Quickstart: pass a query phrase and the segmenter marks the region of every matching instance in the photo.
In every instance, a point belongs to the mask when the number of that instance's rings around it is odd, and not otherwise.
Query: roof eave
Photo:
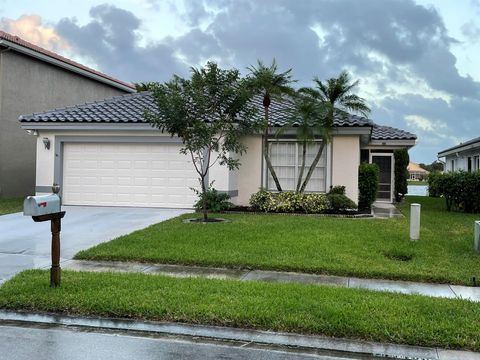
[[[27,48],[4,39],[0,39],[0,45],[2,45],[12,49],[20,53],[36,58],[40,60],[73,72],[77,73],[81,75],[95,80],[109,85],[128,92],[133,93],[137,91],[133,88],[128,86],[103,77],[101,76],[75,66],[53,58],[49,56]]]
[[[444,150],[438,153],[437,156],[439,158],[454,154],[465,151],[480,147],[480,141],[478,141],[473,143],[465,145],[459,145],[455,147]]]

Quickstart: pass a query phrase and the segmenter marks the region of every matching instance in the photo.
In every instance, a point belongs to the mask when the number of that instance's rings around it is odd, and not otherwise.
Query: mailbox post
[[[33,222],[38,222],[51,221],[51,231],[52,235],[51,250],[51,256],[52,264],[50,274],[50,287],[56,287],[60,285],[61,276],[60,259],[60,242],[61,220],[65,215],[65,211],[61,211],[61,199],[59,195],[60,187],[55,184],[52,188],[53,194],[41,196],[30,196],[25,199],[24,204],[24,216],[32,216]]]

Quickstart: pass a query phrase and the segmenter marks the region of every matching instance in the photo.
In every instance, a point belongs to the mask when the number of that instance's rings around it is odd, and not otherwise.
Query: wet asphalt
[[[149,337],[128,333],[102,332],[95,332],[69,327],[60,327],[23,326],[0,323],[0,360],[97,360],[114,360],[139,359],[143,360],[174,359],[223,359],[282,360],[286,359],[299,360],[345,360],[346,358],[302,352],[295,349],[256,347],[249,343],[238,343],[206,341],[193,338],[167,337]]]

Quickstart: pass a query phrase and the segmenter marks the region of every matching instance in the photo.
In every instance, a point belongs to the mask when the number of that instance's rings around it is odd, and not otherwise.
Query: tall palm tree
[[[287,123],[277,132],[277,136],[289,129],[295,129],[297,141],[302,145],[302,158],[296,185],[296,192],[300,192],[303,180],[306,162],[307,149],[319,135],[322,139],[330,130],[325,127],[326,113],[327,109],[324,103],[319,101],[311,96],[305,95],[299,92],[293,99],[293,106],[286,111],[287,115]]]
[[[335,118],[340,117],[347,117],[351,113],[358,113],[364,116],[368,116],[370,109],[366,104],[366,100],[352,92],[359,85],[359,80],[352,82],[348,73],[344,70],[338,77],[329,79],[323,82],[317,77],[313,79],[317,87],[313,88],[301,88],[300,92],[315,99],[324,105],[326,110],[325,114],[323,127],[324,131],[321,135],[322,141],[315,157],[300,188],[300,192],[304,191],[320,159],[325,146],[330,140]]]
[[[269,153],[269,144],[268,140],[270,136],[270,127],[269,110],[272,100],[281,100],[284,96],[294,94],[294,89],[290,86],[294,81],[290,73],[291,73],[292,68],[284,72],[279,72],[274,58],[270,66],[264,65],[263,61],[258,60],[257,67],[251,66],[247,68],[250,72],[249,76],[253,90],[257,93],[263,96],[264,120],[263,153],[267,167],[274,181],[278,191],[282,191],[281,185],[274,169],[272,165]]]

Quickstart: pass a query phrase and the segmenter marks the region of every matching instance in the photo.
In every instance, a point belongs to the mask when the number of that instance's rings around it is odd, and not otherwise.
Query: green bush
[[[357,208],[356,204],[349,198],[347,196],[340,194],[332,193],[334,194],[328,194],[327,198],[328,202],[328,209],[336,213]]]
[[[230,201],[230,196],[226,193],[219,193],[215,188],[210,187],[205,194],[202,193],[195,189],[194,189],[197,194],[199,198],[197,202],[194,204],[194,208],[198,211],[203,210],[204,201],[206,201],[207,206],[207,210],[213,212],[218,212],[226,210],[234,206]]]
[[[268,212],[295,213],[293,212],[318,213],[324,212],[327,208],[328,203],[326,194],[320,193],[298,193],[290,191],[275,193],[264,190],[261,190],[251,196],[250,203],[251,208],[257,211]]]
[[[394,173],[394,177],[395,201],[400,202],[407,193],[407,182],[409,175],[407,168],[409,163],[409,157],[407,149],[394,150],[394,158],[395,162]]]
[[[476,213],[480,212],[480,172],[471,172],[459,171],[457,172],[450,172],[442,174],[432,174],[429,178],[429,194],[432,196],[444,196],[446,203],[447,211],[461,211],[469,213]]]
[[[337,185],[338,186],[331,187],[329,193],[327,194],[336,194],[345,195],[346,191],[346,187],[345,186],[341,186]]]
[[[377,195],[379,184],[379,167],[375,164],[371,164],[364,162],[359,167],[359,178],[358,182],[359,186],[359,197],[358,208],[362,210],[367,210],[371,209],[371,206],[375,200]]]

